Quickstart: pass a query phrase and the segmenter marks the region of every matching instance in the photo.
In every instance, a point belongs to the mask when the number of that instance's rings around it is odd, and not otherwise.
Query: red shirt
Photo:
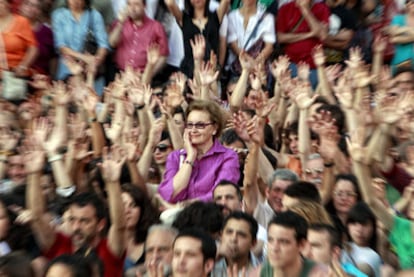
[[[301,61],[306,62],[312,68],[316,67],[313,61],[312,55],[312,51],[314,47],[322,43],[319,38],[311,38],[292,43],[286,44],[284,50],[293,63],[298,63]],[[291,33],[297,23],[301,20],[302,14],[300,10],[296,5],[296,0],[282,6],[279,10],[276,23],[277,32],[286,33]],[[324,3],[319,2],[312,5],[311,12],[318,21],[324,24],[328,25],[330,13],[329,7]],[[305,18],[293,33],[306,33],[312,31]]]
[[[101,260],[103,264],[104,268],[104,277],[123,277],[123,269],[125,254],[121,257],[118,257],[112,254],[108,247],[107,243],[107,239],[102,239],[100,241],[95,249],[96,253]],[[45,253],[43,253],[46,258],[51,259],[59,256],[63,254],[72,254],[74,251],[71,239],[61,233],[57,233],[55,241],[51,248]]]
[[[154,43],[159,44],[160,54],[162,56],[168,56],[169,52],[168,47],[168,42],[167,37],[162,25],[157,21],[151,19],[144,15],[142,26],[137,25],[131,20],[127,20],[123,25],[121,33],[121,37],[116,50],[116,62],[119,69],[124,70],[127,65],[131,65],[135,69],[144,70],[147,62],[147,50],[150,45]]]

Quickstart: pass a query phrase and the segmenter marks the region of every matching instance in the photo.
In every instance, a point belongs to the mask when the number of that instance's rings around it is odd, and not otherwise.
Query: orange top
[[[289,156],[289,158],[288,162],[286,166],[286,168],[291,170],[293,171],[301,177],[303,175],[301,175],[302,173],[301,162],[299,158],[294,156]]]
[[[9,26],[1,33],[6,51],[7,62],[9,69],[13,69],[19,65],[25,55],[28,48],[32,46],[37,46],[37,42],[36,40],[29,21],[25,18],[19,15],[13,14],[13,18]]]

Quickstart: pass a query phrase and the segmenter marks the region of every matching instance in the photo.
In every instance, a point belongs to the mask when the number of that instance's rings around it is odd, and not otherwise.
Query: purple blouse
[[[165,200],[171,203],[192,199],[198,199],[207,202],[212,200],[212,193],[217,184],[222,180],[228,180],[237,183],[240,177],[239,162],[238,155],[232,150],[227,148],[220,144],[218,140],[215,140],[214,144],[204,156],[199,160],[195,160],[188,186],[180,192],[173,198],[173,179],[180,168],[186,157],[186,151],[183,149],[174,151],[167,157],[166,169],[163,182],[159,186],[158,191]]]

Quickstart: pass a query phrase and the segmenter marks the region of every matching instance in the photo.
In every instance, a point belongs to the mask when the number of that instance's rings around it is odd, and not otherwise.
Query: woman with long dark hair
[[[194,59],[190,42],[198,35],[204,36],[205,40],[205,51],[204,60],[209,59],[211,50],[218,56],[219,38],[219,29],[220,25],[229,5],[230,0],[222,0],[216,12],[209,12],[209,4],[210,0],[185,0],[185,12],[181,11],[174,0],[164,0],[169,10],[174,16],[183,33],[184,47],[184,58],[181,64],[181,71],[189,77],[192,78],[194,69]]]

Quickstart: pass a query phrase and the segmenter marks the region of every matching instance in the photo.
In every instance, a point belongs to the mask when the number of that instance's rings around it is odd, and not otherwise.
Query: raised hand
[[[205,39],[203,35],[197,35],[193,38],[195,39],[190,40],[191,48],[192,46],[193,58],[196,60],[201,60],[204,58],[205,54],[205,50],[206,46]]]
[[[271,66],[271,71],[276,80],[279,80],[281,76],[281,74],[287,71],[289,71],[288,70],[290,63],[288,56],[284,55],[280,56],[279,55],[278,59],[273,62]]]
[[[261,80],[260,79],[258,75],[253,73],[252,72],[249,76],[250,86],[251,84],[252,89],[257,90],[261,90],[262,86]]]
[[[338,81],[336,86],[332,87],[335,93],[335,95],[338,99],[342,107],[346,109],[352,109],[353,107],[354,99],[354,95],[351,87],[345,76],[341,76]]]
[[[336,80],[338,79],[341,74],[342,70],[342,68],[340,64],[334,64],[336,65],[331,65],[326,67],[325,70],[326,75],[329,83],[332,85],[334,85]]]
[[[309,82],[310,68],[308,64],[303,62],[299,62],[297,66],[297,72],[299,80],[303,81],[304,82]]]
[[[322,45],[317,45],[319,46],[314,47],[313,52],[312,50],[313,60],[316,66],[322,66],[325,64],[326,60],[325,54]]]
[[[191,136],[190,134],[191,130],[187,129],[185,129],[183,137],[184,144],[184,148],[186,151],[187,155],[187,159],[192,162],[193,162],[196,160],[198,153],[196,147],[192,144],[191,140]]]
[[[200,70],[200,75],[199,73],[200,81],[202,86],[209,86],[214,82],[216,82],[219,74],[219,71],[215,71],[212,64],[209,62],[202,62]]]
[[[161,118],[157,118],[159,119],[156,119],[151,127],[151,129],[149,135],[148,142],[151,146],[155,147],[159,142],[161,140],[161,136],[162,132],[165,128],[165,121]]]
[[[46,75],[40,74],[36,74],[32,76],[32,81],[30,81],[30,85],[36,89],[41,90],[49,90],[51,87],[50,81],[50,77]]]
[[[366,164],[370,163],[369,162],[369,158],[367,152],[367,148],[364,144],[365,138],[365,127],[359,127],[355,130],[354,130],[350,138],[346,138],[348,152],[354,161]]]
[[[291,92],[291,97],[298,107],[299,109],[303,110],[307,109],[312,105],[315,100],[317,96],[317,94],[316,94],[312,97],[309,96],[311,92],[311,88],[309,83],[303,83],[305,84],[300,84],[296,86],[296,89]]]
[[[72,99],[72,94],[70,90],[68,90],[64,82],[62,81],[58,81],[53,83],[53,89],[52,89],[54,96],[54,101],[56,105],[58,105],[63,106],[68,104]]]
[[[29,131],[19,151],[23,158],[25,166],[25,170],[27,174],[38,173],[42,171],[44,166],[45,158],[45,153],[38,138],[31,133]]]
[[[379,35],[375,37],[372,45],[373,49],[373,51],[378,53],[382,53],[386,50],[387,46],[387,38],[383,36]]]
[[[351,70],[356,70],[361,66],[362,62],[362,53],[361,48],[357,47],[354,47],[350,49],[350,55],[349,60],[346,60],[345,62]]]
[[[109,150],[106,146],[103,150],[102,163],[98,164],[101,171],[102,176],[105,182],[109,183],[118,182],[120,178],[122,167],[126,159],[126,154],[122,148],[118,145],[113,145]]]
[[[63,60],[64,63],[72,74],[76,76],[82,74],[84,70],[84,69],[80,63],[76,61],[73,57],[69,56],[65,56]]]
[[[181,87],[175,83],[174,83],[172,84],[171,84],[167,87],[166,94],[163,99],[163,103],[165,104],[167,108],[174,108],[181,105],[184,101],[185,100],[183,94],[182,96]]]
[[[243,51],[242,51],[239,56],[239,59],[242,69],[246,70],[250,72],[254,67],[255,66],[255,62],[254,60],[247,52]]]
[[[130,161],[135,161],[137,156],[137,151],[139,142],[138,137],[139,139],[139,128],[135,128],[130,130],[130,131],[123,134],[123,147],[127,156],[127,160]]]

